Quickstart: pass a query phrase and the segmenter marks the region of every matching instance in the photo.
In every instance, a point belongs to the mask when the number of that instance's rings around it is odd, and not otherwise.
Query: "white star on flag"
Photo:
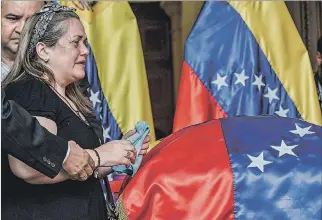
[[[93,104],[94,109],[97,103],[101,103],[101,102],[98,97],[99,96],[99,92],[98,90],[95,94],[91,89],[90,91],[91,95],[90,96],[90,100]]]
[[[275,111],[275,114],[279,115],[281,117],[287,117],[287,113],[289,112],[289,109],[283,109],[281,105],[278,111]]]
[[[276,94],[276,93],[278,90],[278,88],[277,88],[273,90],[271,90],[268,86],[268,92],[263,96],[269,99],[269,100],[270,105],[271,103],[274,99],[279,100],[279,98]]]
[[[250,167],[256,167],[260,170],[262,171],[260,172],[264,172],[264,166],[273,162],[264,160],[263,155],[263,151],[258,157],[254,157],[250,155],[247,154],[247,155],[252,162],[247,166]]]
[[[296,129],[297,130],[292,130],[289,132],[296,134],[297,134],[301,137],[305,136],[307,134],[312,134],[316,133],[308,130],[312,127],[311,126],[303,128],[300,127],[296,124],[295,123]]]
[[[215,80],[210,83],[216,84],[218,86],[218,90],[220,90],[222,86],[228,86],[228,85],[225,80],[226,80],[227,76],[225,76],[221,77],[218,73],[217,76],[216,80]]]
[[[285,144],[284,140],[283,139],[280,146],[270,146],[274,149],[278,151],[279,151],[279,157],[284,156],[282,155],[287,154],[292,155],[297,157],[297,156],[292,150],[299,145],[291,145],[289,146]]]
[[[261,86],[265,86],[265,85],[262,81],[262,79],[263,75],[261,75],[258,77],[257,75],[253,75],[255,76],[255,80],[252,84],[252,85],[257,86],[259,91],[261,91]]]
[[[245,70],[243,70],[240,74],[236,73],[234,73],[237,78],[237,81],[236,79],[235,84],[241,83],[244,87],[245,85],[245,81],[250,78],[247,76],[245,76]]]
[[[107,129],[103,128],[103,133],[104,141],[107,139],[111,139],[110,134],[109,136],[110,128],[110,127],[105,128]]]

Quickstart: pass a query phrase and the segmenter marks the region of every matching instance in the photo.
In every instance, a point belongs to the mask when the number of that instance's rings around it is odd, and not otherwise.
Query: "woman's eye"
[[[79,46],[79,41],[72,41],[72,42],[76,48],[77,47]]]

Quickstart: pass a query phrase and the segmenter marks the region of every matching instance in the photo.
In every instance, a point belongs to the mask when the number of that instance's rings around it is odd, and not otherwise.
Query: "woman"
[[[121,164],[128,165],[135,160],[135,148],[126,140],[114,141],[104,145],[104,149],[100,148],[92,149],[101,145],[102,139],[102,130],[100,124],[95,119],[91,110],[90,103],[77,89],[75,83],[85,76],[85,62],[88,52],[86,45],[86,34],[77,14],[70,8],[52,4],[48,4],[28,20],[23,29],[17,57],[11,71],[2,84],[6,90],[6,98],[14,100],[39,120],[40,124],[54,134],[68,140],[73,140],[81,146],[86,146],[88,152],[95,162],[96,170],[100,177],[106,176],[111,171],[110,167]],[[92,177],[82,182],[72,181],[70,176],[62,170],[54,179],[48,178],[10,155],[4,158],[8,161],[9,166],[2,166],[2,184],[13,190],[3,190],[2,203],[2,219],[36,219],[43,220],[66,219],[99,220],[108,219],[105,202],[99,180]],[[48,164],[52,163],[44,157]],[[103,164],[99,161],[108,161]],[[146,150],[140,153],[146,154]]]

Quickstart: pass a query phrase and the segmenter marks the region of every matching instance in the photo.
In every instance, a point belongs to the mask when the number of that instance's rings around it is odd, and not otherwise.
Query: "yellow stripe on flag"
[[[229,3],[241,16],[252,32],[254,36],[276,74],[296,106],[303,119],[307,121],[318,125],[322,125],[322,120],[313,73],[308,53],[295,26],[293,21],[284,2],[276,1],[229,1]]]

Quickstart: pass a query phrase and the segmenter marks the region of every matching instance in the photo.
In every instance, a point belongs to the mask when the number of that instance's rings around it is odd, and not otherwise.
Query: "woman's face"
[[[86,43],[87,37],[83,26],[79,20],[74,18],[72,18],[65,21],[66,27],[66,31],[54,47],[49,49],[49,59],[47,64],[54,74],[57,82],[63,84],[67,86],[68,84],[79,81],[80,79],[84,78],[85,74],[85,64],[86,58],[89,52],[88,48],[86,47]]]

